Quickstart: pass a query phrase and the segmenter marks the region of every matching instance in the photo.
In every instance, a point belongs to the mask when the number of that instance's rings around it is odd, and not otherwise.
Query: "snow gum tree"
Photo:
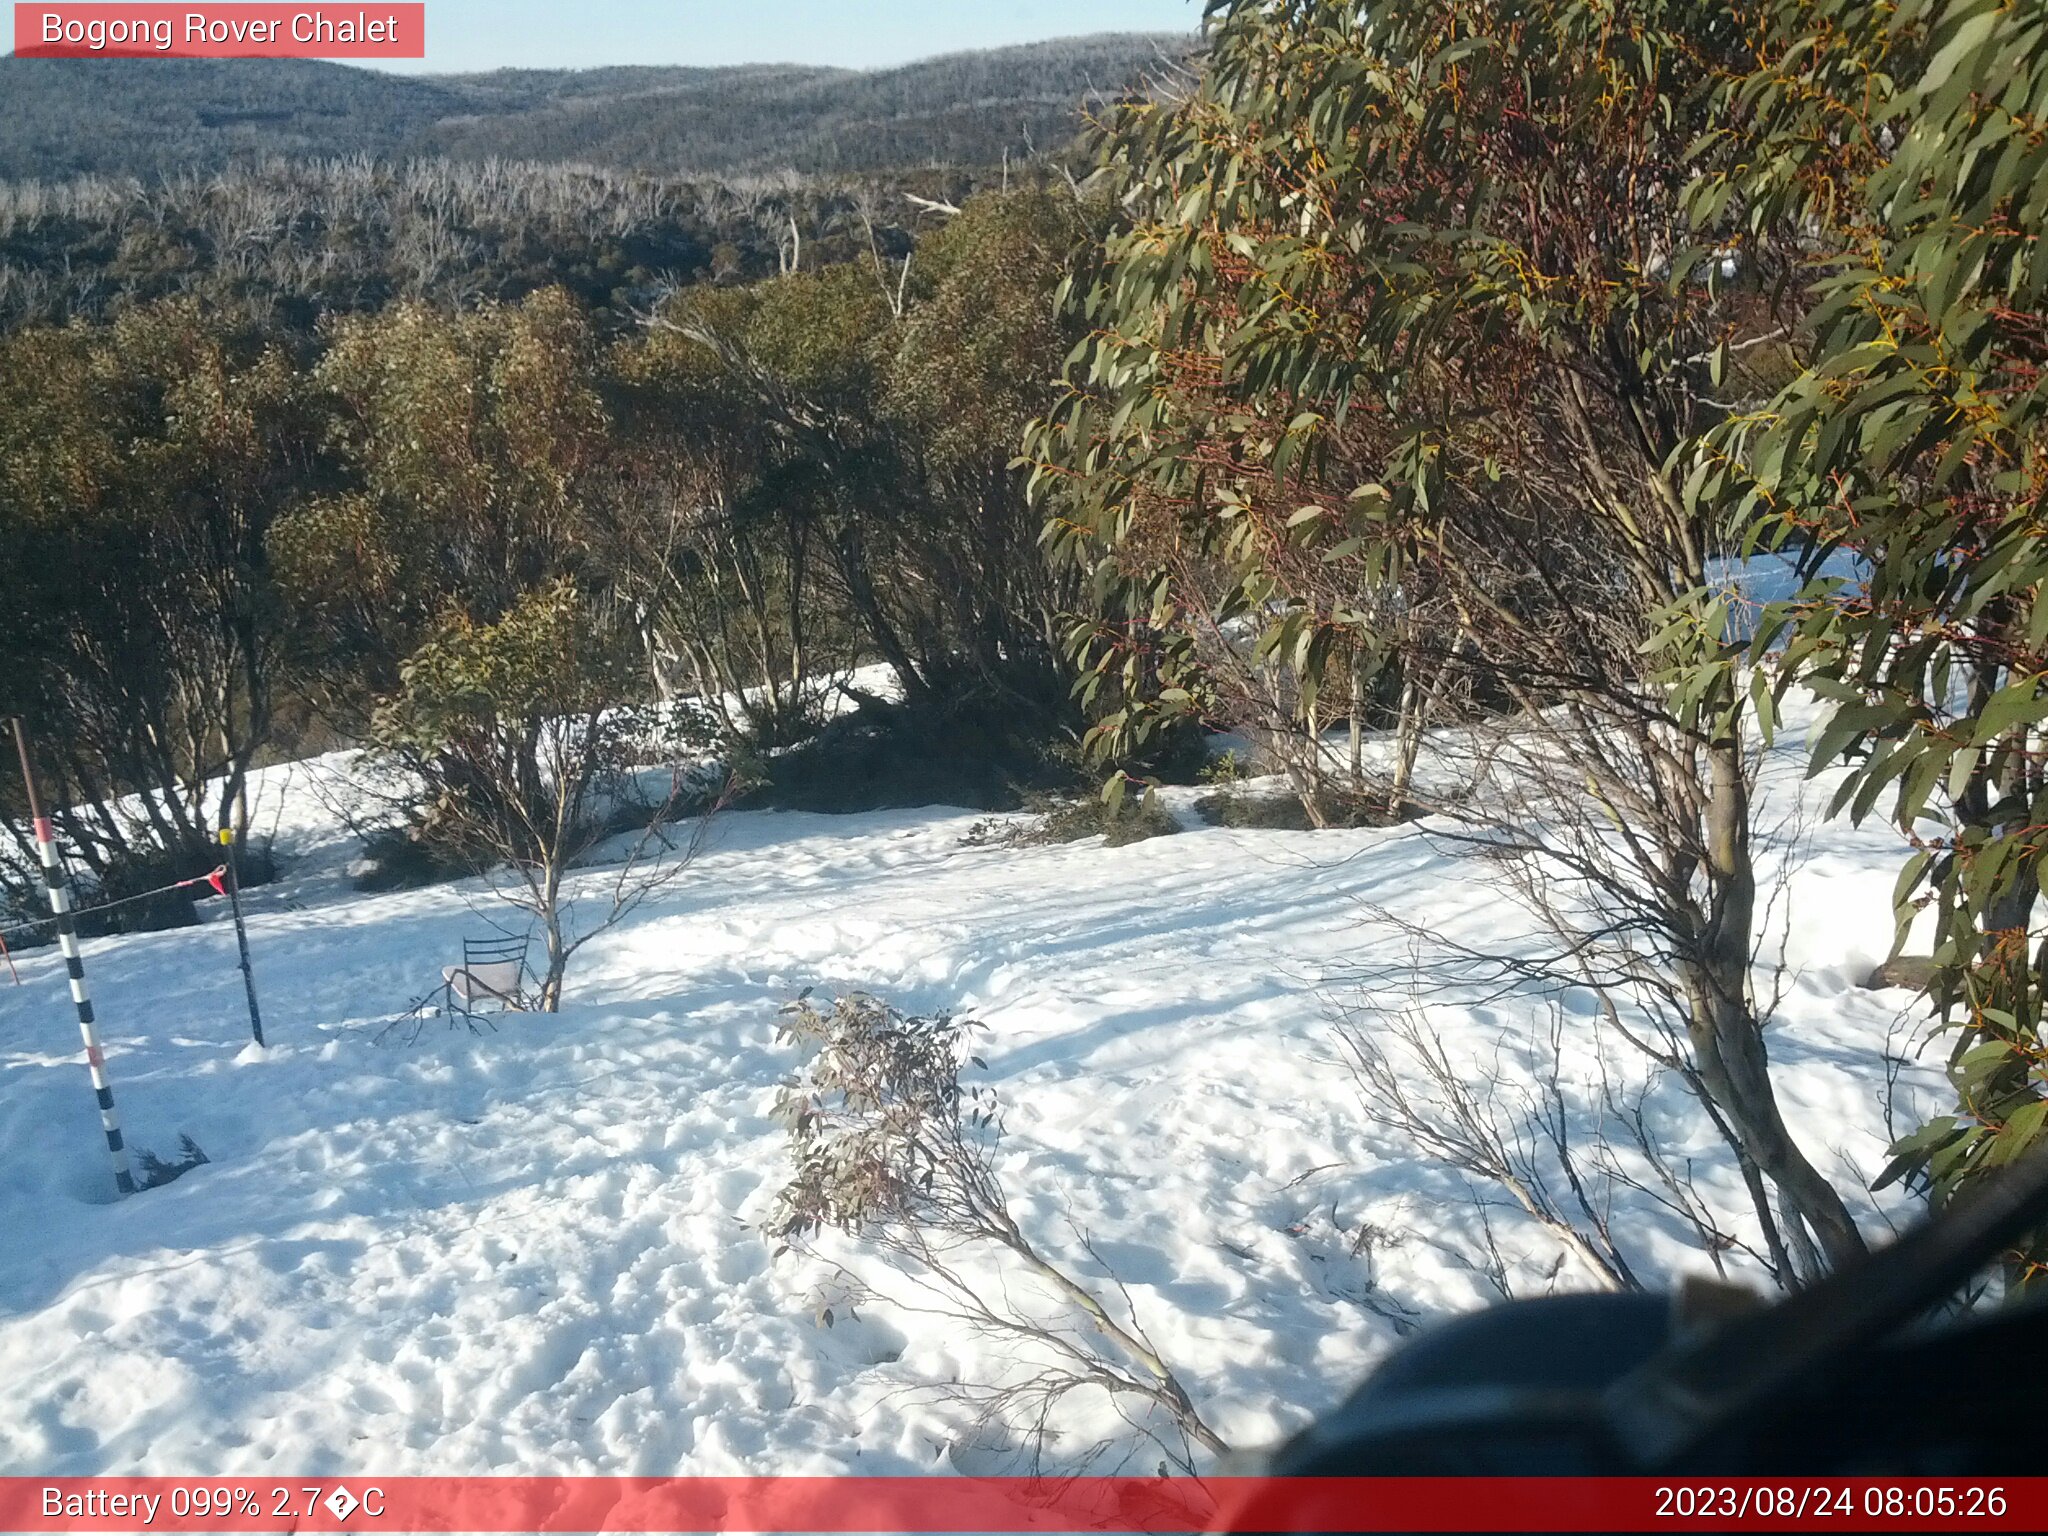
[[[1897,882],[1900,945],[1922,912],[1932,927],[1935,1002],[1950,1037],[1956,1108],[1901,1141],[1889,1177],[1925,1178],[1939,1203],[2048,1140],[2042,1025],[2048,973],[2042,930],[2042,827],[2048,824],[2048,611],[2040,600],[2048,565],[2041,511],[2048,502],[2048,319],[2048,259],[2048,11],[1986,0],[1908,0],[1884,7],[1815,0],[1775,6],[1746,66],[1727,77],[1708,167],[1691,193],[1696,214],[1744,232],[1793,223],[1806,234],[1815,300],[1801,368],[1773,398],[1726,424],[1693,490],[1702,502],[1731,499],[1736,527],[1750,540],[1819,559],[1847,549],[1868,577],[1853,590],[1825,579],[1766,617],[1756,645],[1785,642],[1784,680],[1803,679],[1838,702],[1830,727],[1813,743],[1816,770],[1845,757],[1854,765],[1838,805],[1860,820],[1884,804],[1913,847]],[[2011,1278],[2037,1281],[2048,1254],[2039,1241],[2012,1254]]]
[[[495,870],[500,896],[535,919],[545,946],[538,1001],[543,1012],[558,1010],[569,960],[580,946],[679,871],[673,844],[648,829],[681,798],[684,782],[675,777],[662,805],[634,804],[630,771],[650,722],[625,705],[637,676],[632,647],[581,599],[573,584],[564,580],[522,595],[493,623],[453,618],[404,662],[402,688],[379,707],[371,740],[440,766],[430,816],[435,835]],[[617,811],[641,831],[603,891],[600,921],[579,920],[577,902],[564,886],[573,869],[614,831]]]
[[[1037,548],[1040,519],[1027,503],[1015,448],[1074,332],[1051,301],[1070,254],[1088,235],[1091,212],[1065,191],[1023,188],[975,197],[928,232],[905,261],[884,256],[795,272],[740,290],[688,290],[651,318],[647,340],[623,359],[639,408],[670,424],[675,462],[690,468],[685,537],[666,545],[642,522],[641,546],[666,551],[655,575],[660,623],[689,629],[691,614],[718,612],[716,623],[673,638],[684,651],[731,628],[744,653],[732,667],[707,654],[705,672],[765,672],[774,691],[789,693],[793,652],[858,656],[890,666],[924,750],[941,737],[999,752],[1066,733],[1073,713],[1059,620],[1077,596],[1072,571],[1048,569]],[[786,626],[787,643],[764,636]]]
[[[106,326],[31,327],[0,338],[0,604],[0,714],[23,714],[34,727],[63,841],[102,895],[114,897],[205,872],[218,861],[217,828],[248,829],[246,774],[270,735],[280,616],[264,543],[271,525],[311,476],[316,433],[303,382],[285,353],[249,330],[181,301],[137,306]],[[190,920],[189,900],[127,909],[152,921]],[[32,869],[24,826],[9,821],[20,865]]]
[[[595,344],[584,316],[561,290],[544,290],[515,307],[491,306],[461,315],[410,303],[333,325],[314,376],[329,421],[329,451],[346,479],[334,492],[309,498],[279,522],[269,543],[293,602],[294,680],[339,726],[357,730],[400,681],[404,659],[452,615],[487,623],[548,583],[596,571],[590,511],[606,479],[608,420],[600,395]]]
[[[616,481],[608,451],[611,426],[598,389],[598,353],[581,312],[553,289],[513,306],[454,316],[411,305],[339,326],[317,376],[332,400],[338,452],[353,473],[346,492],[312,501],[279,524],[272,542],[298,607],[299,662],[308,685],[375,747],[393,756],[423,787],[414,831],[447,859],[486,871],[507,900],[537,922],[546,950],[539,1003],[554,1011],[571,954],[687,862],[655,827],[690,788],[678,771],[652,801],[636,800],[629,771],[636,760],[677,748],[658,721],[629,709],[639,696],[638,636],[612,591],[602,538]],[[639,841],[614,869],[596,919],[577,920],[565,880],[612,833],[638,829]]]
[[[1773,292],[1787,253],[1759,237],[1732,261],[1724,230],[1696,227],[1684,200],[1698,143],[1759,19],[1741,5],[1662,0],[1524,6],[1489,0],[1214,5],[1207,72],[1187,100],[1129,108],[1102,139],[1102,174],[1129,221],[1071,281],[1067,301],[1092,329],[1031,449],[1053,551],[1088,570],[1100,611],[1070,636],[1110,743],[1178,714],[1261,715],[1299,744],[1289,768],[1305,797],[1316,792],[1322,700],[1341,685],[1395,702],[1402,777],[1425,726],[1457,726],[1478,745],[1466,800],[1436,807],[1495,852],[1560,946],[1547,981],[1649,996],[1683,1019],[1681,1070],[1735,1151],[1781,1274],[1789,1280],[1856,1257],[1864,1243],[1842,1197],[1791,1136],[1777,1105],[1751,972],[1759,922],[1752,831],[1753,708],[1771,699],[1727,662],[1730,606],[1710,591],[1719,515],[1686,494],[1705,434],[1787,372]]]

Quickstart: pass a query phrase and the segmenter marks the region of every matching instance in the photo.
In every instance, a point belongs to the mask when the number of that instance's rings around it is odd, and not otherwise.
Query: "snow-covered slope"
[[[803,988],[873,990],[909,1008],[969,1010],[989,1025],[988,1074],[1009,1108],[1001,1168],[1028,1231],[1085,1278],[1120,1277],[1144,1324],[1227,1440],[1265,1441],[1337,1401],[1413,1318],[1484,1304],[1493,1294],[1470,1260],[1475,1216],[1464,1184],[1366,1120],[1332,1048],[1329,1021],[1365,960],[1389,960],[1401,940],[1368,920],[1371,906],[1416,915],[1475,945],[1511,945],[1527,924],[1488,875],[1413,828],[1306,834],[1203,829],[1119,849],[964,847],[973,815],[942,809],[860,815],[731,814],[685,881],[579,955],[561,1017],[505,1016],[494,1033],[379,1031],[501,914],[476,884],[362,897],[341,879],[349,847],[311,789],[346,779],[335,760],[264,776],[294,868],[251,900],[253,952],[272,1045],[249,1047],[228,927],[92,941],[87,960],[130,1140],[166,1152],[189,1133],[213,1160],[172,1185],[114,1202],[57,956],[33,953],[0,1004],[0,1472],[919,1472],[970,1436],[965,1409],[919,1386],[1000,1373],[1000,1347],[881,1300],[860,1300],[824,1265],[772,1252],[757,1228],[785,1171],[772,1093],[797,1062],[772,1036],[777,1007]],[[1849,1186],[1880,1163],[1884,1046],[1910,999],[1854,986],[1887,946],[1894,839],[1827,828],[1797,857],[1788,996],[1772,1044],[1784,1099],[1811,1154]],[[1534,999],[1437,1010],[1436,1027],[1476,1074],[1529,1037],[1543,1011]],[[1698,1117],[1666,1090],[1650,1100],[1665,1153],[1739,1216],[1740,1189]],[[1584,1283],[1546,1232],[1502,1214],[1502,1253],[1520,1289]],[[1705,1264],[1680,1226],[1644,1207],[1628,1219],[1661,1273]],[[1796,742],[1771,763],[1772,794],[1799,794]]]

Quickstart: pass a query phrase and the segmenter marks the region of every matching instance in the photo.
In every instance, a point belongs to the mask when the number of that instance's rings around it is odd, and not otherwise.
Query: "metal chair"
[[[533,1003],[527,988],[530,977],[526,964],[529,937],[484,940],[464,939],[462,964],[444,967],[442,983],[416,999],[377,1033],[379,1043],[409,1022],[413,1027],[407,1042],[416,1041],[428,1014],[445,1012],[452,1018],[460,1018],[476,1033],[478,1022],[490,1023],[486,1008],[495,1000],[498,1012],[529,1009]]]
[[[531,1005],[526,986],[529,979],[526,963],[530,937],[522,936],[516,939],[464,940],[462,965],[444,967],[444,1003],[451,1015],[458,1014],[473,1025],[493,1001],[497,1012],[512,1010],[524,1011]]]

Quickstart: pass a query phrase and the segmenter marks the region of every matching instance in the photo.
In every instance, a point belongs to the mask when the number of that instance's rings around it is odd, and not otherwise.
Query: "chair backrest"
[[[459,969],[451,967],[447,975],[455,993],[469,1004],[494,1000],[510,1003],[520,998],[526,978],[526,959],[529,936],[465,940],[463,944],[463,964]]]
[[[508,963],[515,965],[522,973],[529,944],[529,937],[482,940],[464,939],[463,944],[464,966],[468,969],[476,970],[482,967]]]

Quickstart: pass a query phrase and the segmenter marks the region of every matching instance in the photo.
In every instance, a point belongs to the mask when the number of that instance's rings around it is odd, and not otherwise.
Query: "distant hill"
[[[54,60],[0,58],[0,177],[56,179],[87,172],[153,174],[188,168],[213,169],[236,159],[280,155],[296,158],[366,152],[385,157],[402,152],[442,117],[463,110],[462,99],[441,84],[314,61],[278,60]]]
[[[855,171],[937,164],[994,165],[1007,154],[1057,147],[1077,131],[1081,102],[1122,94],[1190,52],[1193,40],[1179,35],[1109,34],[936,58],[888,70],[860,71],[775,65],[715,69],[622,67],[582,71],[507,71],[465,76],[397,76],[313,60],[56,60],[0,58],[0,179],[65,178],[86,173],[161,174],[261,158],[430,155],[577,162],[672,174],[778,170]]]

